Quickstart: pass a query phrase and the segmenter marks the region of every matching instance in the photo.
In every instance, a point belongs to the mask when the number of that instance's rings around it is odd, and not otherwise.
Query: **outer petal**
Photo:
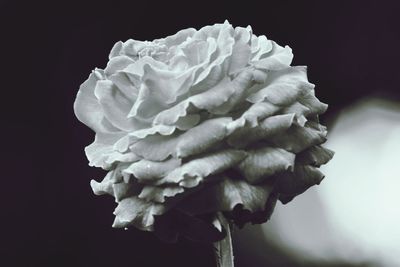
[[[222,239],[225,235],[225,233],[220,225],[216,224],[215,221],[211,221],[213,218],[207,219],[201,219],[195,216],[190,215],[178,210],[174,209],[161,216],[157,216],[155,223],[155,234],[163,240],[169,242],[174,242],[178,239],[178,235],[182,235],[192,240],[202,242],[212,243]]]
[[[74,110],[75,114],[80,121],[90,127],[93,131],[98,132],[112,132],[117,130],[117,129],[105,121],[104,113],[94,93],[95,88],[96,84],[99,79],[93,71],[89,76],[89,77],[80,87],[75,100],[74,105]]]
[[[176,34],[169,36],[165,38],[165,44],[170,47],[176,46],[180,44],[185,41],[188,37],[192,37],[194,33],[195,35],[196,30],[193,28],[188,28],[177,32]]]
[[[277,148],[267,147],[265,148],[259,149],[248,152],[248,155],[245,160],[240,163],[238,167],[243,174],[245,178],[248,182],[252,184],[261,182],[265,179],[277,173],[289,170],[293,170],[295,162],[295,154],[289,152],[283,149]]]
[[[103,80],[96,83],[95,94],[103,110],[105,115],[110,122],[116,127],[122,130],[126,131],[135,130],[135,123],[133,119],[128,119],[127,116],[132,105],[133,105],[132,100],[127,98],[111,81],[107,80]]]
[[[259,91],[254,93],[247,97],[247,100],[252,103],[262,102],[266,99],[270,102],[274,104],[281,105],[287,105],[295,102],[300,95],[314,88],[314,85],[308,82],[306,72],[306,67],[299,66],[295,67],[292,67],[276,72],[269,74],[269,82],[267,86]]]
[[[234,133],[229,136],[228,141],[229,144],[235,147],[242,148],[248,145],[257,141],[266,139],[267,142],[270,137],[286,132],[292,125],[294,121],[294,114],[287,114],[283,115],[277,115],[269,117],[265,119],[257,126],[252,128],[250,127],[246,127],[237,129]]]
[[[158,204],[146,201],[137,197],[133,196],[128,198],[123,199],[118,205],[114,212],[116,216],[114,221],[113,226],[118,228],[133,225],[139,229],[147,231],[152,231],[154,224],[154,215],[160,215],[164,213],[167,209],[165,205]]]
[[[97,133],[94,142],[85,148],[85,152],[87,157],[89,161],[90,166],[100,167],[104,169],[108,169],[111,164],[107,163],[108,158],[110,154],[114,152],[113,146],[115,142],[116,142],[125,135],[123,132],[116,132],[114,133]]]
[[[293,58],[292,49],[288,46],[283,47],[279,46],[276,42],[272,41],[272,50],[268,53],[264,54],[263,57],[256,61],[253,61],[253,66],[254,66],[261,69],[268,70],[278,70],[286,68],[290,65]]]
[[[147,185],[143,189],[139,195],[139,198],[143,199],[147,201],[150,201],[158,203],[162,203],[166,201],[166,198],[172,197],[180,193],[182,193],[186,190],[183,187],[179,186],[168,185],[163,187]]]
[[[130,148],[136,154],[148,160],[157,161],[162,161],[171,155],[175,157],[181,158],[200,153],[207,150],[212,146],[220,142],[227,135],[226,126],[232,119],[223,117],[210,120],[207,120],[191,129],[181,134],[175,133],[171,135],[162,136],[158,135],[147,136],[147,137],[134,143]]]
[[[273,46],[273,41],[268,40],[264,35],[258,36],[253,35],[252,40],[252,49],[251,47],[252,54],[252,60],[255,61],[259,60],[264,57],[272,50]]]
[[[151,161],[147,160],[143,160],[136,162],[132,164],[126,169],[123,172],[130,174],[133,174],[135,178],[142,182],[151,182],[159,179],[167,175],[168,173],[181,165],[181,159],[170,159],[160,162]]]
[[[214,185],[207,187],[200,191],[187,197],[176,207],[192,215],[210,213],[220,211],[233,211],[236,206],[238,205],[242,206],[242,208],[251,212],[255,212],[264,210],[268,199],[273,190],[273,186],[271,184],[257,185],[250,185],[245,181],[237,179],[232,179],[226,178]]]
[[[296,162],[300,162],[299,163],[313,166],[318,167],[326,163],[331,160],[334,154],[334,152],[333,151],[328,149],[321,146],[313,146],[308,149],[298,154],[296,158]]]
[[[323,143],[326,141],[326,132],[314,129],[307,127],[302,127],[297,125],[293,125],[290,129],[283,134],[275,135],[269,139],[269,143],[270,142],[279,147],[281,147],[288,151],[295,153],[298,153],[309,147]]]
[[[178,184],[184,187],[194,187],[196,186],[207,177],[211,175],[216,174],[233,167],[245,157],[246,153],[242,151],[236,150],[225,150],[215,153],[209,154],[203,157],[192,160],[171,172],[165,177],[156,182],[157,185],[173,183],[171,184]]]
[[[320,183],[325,176],[316,168],[308,165],[296,165],[293,173],[289,172],[282,173],[277,179],[276,188],[274,189],[282,195],[280,199],[283,203],[287,203],[295,196],[302,193],[312,186]]]
[[[229,135],[238,130],[242,128],[248,127],[252,128],[258,126],[259,122],[263,119],[272,115],[279,111],[282,108],[269,102],[260,102],[252,105],[242,114],[240,118],[237,119],[231,123],[227,126]],[[291,112],[286,112],[289,113]]]

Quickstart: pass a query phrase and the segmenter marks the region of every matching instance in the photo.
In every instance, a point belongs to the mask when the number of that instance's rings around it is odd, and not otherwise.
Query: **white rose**
[[[316,169],[332,157],[332,152],[319,145],[325,141],[326,129],[318,123],[318,115],[324,112],[327,106],[319,101],[314,94],[314,85],[307,81],[306,67],[290,65],[293,56],[290,47],[282,47],[263,36],[253,35],[251,28],[233,27],[226,22],[204,27],[200,30],[190,29],[183,30],[172,36],[150,42],[131,40],[116,43],[112,49],[107,66],[104,70],[95,69],[80,87],[74,106],[76,117],[96,132],[95,141],[85,149],[91,166],[100,167],[109,171],[102,182],[91,181],[91,185],[95,193],[113,195],[118,203],[115,213],[114,227],[126,227],[132,225],[143,230],[154,231],[164,239],[174,240],[179,233],[198,239],[202,237],[199,233],[207,232],[210,239],[221,239],[221,232],[211,224],[215,213],[222,211],[239,226],[247,222],[260,223],[266,221],[271,213],[277,199],[286,202],[312,185],[319,183],[324,176]]]

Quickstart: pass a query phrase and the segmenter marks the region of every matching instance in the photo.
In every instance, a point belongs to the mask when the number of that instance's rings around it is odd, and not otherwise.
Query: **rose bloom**
[[[326,111],[327,105],[322,103],[315,97],[313,84],[307,81],[306,66],[290,66],[293,55],[289,46],[283,47],[263,36],[254,35],[251,28],[233,27],[226,22],[195,30],[191,28],[180,31],[174,35],[150,42],[131,40],[116,43],[110,52],[108,64],[104,70],[96,68],[81,86],[77,95],[74,108],[77,118],[96,132],[95,141],[85,149],[90,166],[100,167],[109,172],[101,182],[90,181],[95,195],[108,194],[115,197],[116,203],[114,227],[134,226],[142,230],[153,231],[164,240],[173,241],[181,234],[193,239],[215,241],[224,237],[224,231],[215,216],[218,211],[240,226],[248,222],[261,223],[268,219],[278,199],[285,203],[323,179],[323,174],[317,168],[331,159],[333,153],[319,145],[326,140],[326,128],[319,124],[318,115]]]

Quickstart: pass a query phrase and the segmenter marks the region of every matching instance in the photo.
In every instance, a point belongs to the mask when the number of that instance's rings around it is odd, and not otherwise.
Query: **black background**
[[[294,65],[308,65],[309,80],[317,85],[316,93],[320,100],[331,106],[321,120],[330,126],[339,111],[362,97],[370,95],[400,100],[399,78],[400,38],[400,13],[395,1],[219,1],[188,1],[180,3],[147,1],[101,1],[91,2],[83,1],[73,4],[69,2],[0,1],[1,67],[1,103],[2,163],[1,252],[10,262],[2,266],[213,266],[213,255],[210,245],[196,244],[184,240],[174,245],[160,243],[152,234],[132,230],[126,231],[111,228],[115,203],[112,198],[94,196],[89,185],[90,178],[101,179],[106,173],[88,166],[83,150],[94,138],[94,134],[74,117],[72,105],[78,89],[94,67],[102,68],[106,65],[109,51],[115,42],[128,39],[151,40],[173,34],[182,28],[193,27],[198,29],[203,26],[222,22],[226,19],[235,26],[252,26],[255,34],[263,34],[282,45],[289,45],[294,51]],[[236,260],[246,263],[246,255]]]

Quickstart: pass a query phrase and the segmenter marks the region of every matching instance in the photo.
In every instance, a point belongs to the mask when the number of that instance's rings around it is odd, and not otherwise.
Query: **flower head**
[[[320,182],[324,176],[317,170],[319,166],[329,161],[333,153],[319,145],[326,140],[326,128],[318,123],[318,115],[326,111],[327,105],[322,103],[315,97],[313,84],[308,81],[305,66],[290,66],[293,55],[289,46],[283,47],[263,36],[254,35],[251,28],[233,27],[227,22],[204,27],[199,30],[185,29],[171,36],[150,42],[131,40],[116,43],[112,49],[106,69],[95,69],[81,86],[74,105],[75,113],[79,120],[96,132],[95,141],[85,149],[90,165],[109,171],[102,182],[91,181],[91,185],[95,194],[108,194],[114,196],[118,205],[115,211],[114,227],[127,227],[132,225],[142,230],[153,231],[165,240],[174,240],[179,233],[195,239],[209,237],[214,240],[223,237],[221,227],[215,219],[215,213],[222,212],[240,226],[247,222],[260,223],[268,219],[278,198],[285,203],[311,186]]]

